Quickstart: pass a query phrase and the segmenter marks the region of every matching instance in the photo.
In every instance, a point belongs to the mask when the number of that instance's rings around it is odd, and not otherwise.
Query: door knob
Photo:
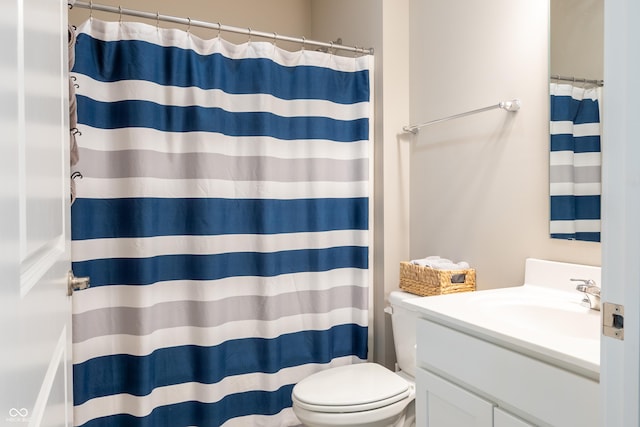
[[[67,295],[70,296],[72,295],[74,291],[82,290],[86,289],[90,287],[90,277],[75,277],[72,271],[68,271],[68,291]]]

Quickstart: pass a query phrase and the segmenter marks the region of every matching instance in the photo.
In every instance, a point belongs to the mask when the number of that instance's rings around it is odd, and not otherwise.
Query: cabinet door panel
[[[416,425],[428,427],[458,427],[462,426],[475,427],[491,427],[493,423],[493,404],[431,373],[423,369],[418,369],[416,375],[418,389],[416,397],[417,419]]]
[[[530,424],[515,416],[499,408],[494,408],[494,427],[534,427],[534,425]]]

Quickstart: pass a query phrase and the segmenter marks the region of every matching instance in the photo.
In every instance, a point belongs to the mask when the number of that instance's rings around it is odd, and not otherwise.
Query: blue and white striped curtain
[[[584,88],[566,84],[550,83],[551,103],[551,120],[550,124],[551,140],[550,173],[551,215],[550,232],[552,238],[591,241],[600,242],[601,196],[601,164],[600,88]]]
[[[299,424],[290,407],[292,386],[307,375],[327,367],[359,362],[367,358],[371,124],[370,57],[343,57],[312,51],[286,52],[270,42],[250,42],[237,46],[220,39],[202,40],[187,32],[136,23],[103,22],[92,18],[78,29],[74,74],[77,83],[79,162],[75,168],[84,178],[76,180],[77,198],[72,209],[72,256],[75,275],[91,277],[92,287],[73,296],[74,424],[82,427],[286,426]]]

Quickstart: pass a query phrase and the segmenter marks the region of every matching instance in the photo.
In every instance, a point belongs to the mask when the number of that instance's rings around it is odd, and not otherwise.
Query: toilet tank
[[[394,291],[389,294],[389,302],[391,309],[391,315],[394,345],[399,369],[415,378],[416,360],[416,326],[417,312],[405,308],[399,305],[400,301],[410,298],[419,298],[420,296],[401,291]]]

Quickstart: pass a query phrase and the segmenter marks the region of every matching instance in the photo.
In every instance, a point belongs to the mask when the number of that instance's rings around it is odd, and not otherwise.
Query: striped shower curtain
[[[343,57],[312,51],[286,52],[270,42],[250,42],[236,46],[220,38],[204,41],[187,32],[136,23],[103,22],[92,18],[78,28],[74,73],[77,83],[79,163],[74,168],[83,175],[76,182],[77,198],[72,208],[72,256],[75,275],[91,277],[91,289],[76,293],[73,303],[74,411],[76,427],[283,426],[299,424],[290,406],[293,384],[319,369],[363,361],[367,356],[371,129],[370,57]]]
[[[550,165],[550,180],[551,212],[550,233],[553,238],[600,242],[601,196],[601,164],[600,115],[599,110],[600,88],[592,87],[584,88],[566,84],[550,83],[551,100],[550,119],[551,146]]]

